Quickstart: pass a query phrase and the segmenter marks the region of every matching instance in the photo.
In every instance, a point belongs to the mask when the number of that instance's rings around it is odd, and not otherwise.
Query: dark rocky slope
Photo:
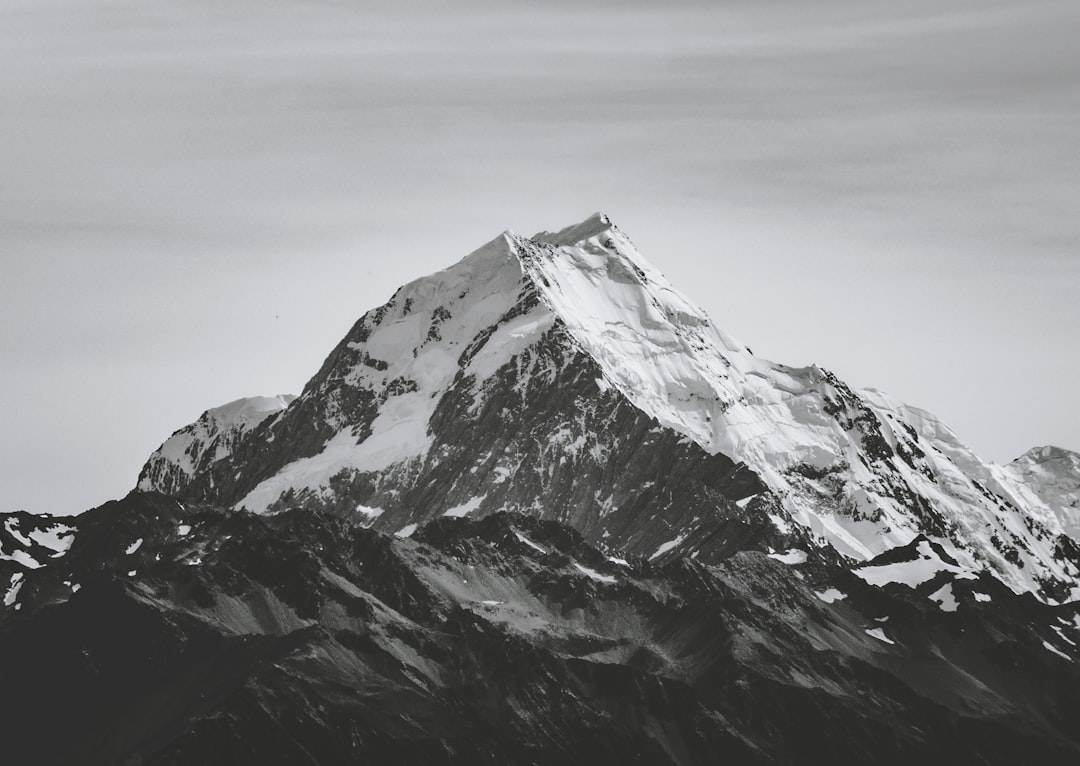
[[[405,540],[332,513],[307,510],[260,516],[137,493],[71,520],[75,540],[67,552],[30,569],[12,560],[0,562],[4,581],[19,572],[21,586],[0,620],[0,680],[7,702],[0,726],[6,762],[46,764],[326,764],[349,763],[499,764],[932,763],[1075,763],[1080,761],[1080,683],[1076,666],[1077,610],[1014,594],[990,577],[950,580],[957,611],[943,611],[924,594],[952,577],[945,571],[914,589],[897,583],[880,588],[822,557],[791,565],[767,555],[768,533],[746,524],[740,544],[709,566],[690,559],[614,561],[567,525],[516,514],[433,521]],[[893,564],[917,556],[913,549],[872,564]]]

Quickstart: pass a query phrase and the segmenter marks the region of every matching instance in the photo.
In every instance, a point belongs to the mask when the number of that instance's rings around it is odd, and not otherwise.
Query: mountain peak
[[[358,321],[294,402],[278,416],[217,441],[196,438],[178,454],[155,454],[139,486],[260,512],[302,507],[364,514],[375,527],[407,536],[427,519],[511,510],[572,522],[591,539],[644,557],[685,554],[708,525],[728,517],[731,503],[761,493],[769,528],[795,530],[853,560],[867,560],[926,533],[963,567],[993,570],[1009,587],[1059,601],[1080,597],[1080,569],[1055,541],[1062,531],[1080,532],[1018,471],[986,464],[931,414],[904,405],[877,391],[855,391],[827,370],[817,367],[794,368],[764,360],[714,326],[706,314],[666,280],[604,213],[596,213],[578,224],[529,238],[507,231],[449,268],[409,283]],[[718,556],[722,543],[697,551]],[[610,466],[634,466],[614,476]]]
[[[530,238],[536,241],[557,246],[574,246],[617,229],[608,216],[602,212],[596,212],[581,222],[566,227],[556,232],[540,232]]]

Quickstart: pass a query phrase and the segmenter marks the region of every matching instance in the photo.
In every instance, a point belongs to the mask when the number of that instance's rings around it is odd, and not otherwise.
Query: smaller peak
[[[1065,460],[1080,461],[1080,453],[1070,450],[1052,445],[1035,446],[1029,450],[1012,462],[1019,462],[1040,463]]]
[[[602,212],[597,212],[581,222],[567,227],[557,232],[541,232],[532,237],[533,240],[557,246],[572,246],[616,229],[609,216]]]

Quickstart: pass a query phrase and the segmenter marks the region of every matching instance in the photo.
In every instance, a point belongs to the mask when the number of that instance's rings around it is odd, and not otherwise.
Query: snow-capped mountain
[[[1080,598],[1077,548],[1059,514],[1027,474],[981,461],[937,418],[873,390],[856,391],[819,366],[794,368],[760,359],[717,327],[638,253],[629,238],[600,213],[573,227],[528,238],[508,231],[450,268],[405,285],[384,305],[362,316],[294,402],[276,415],[246,426],[219,447],[215,427],[183,429],[150,458],[138,487],[260,512],[302,507],[362,515],[373,527],[406,536],[428,519],[516,511],[568,523],[605,548],[648,557],[693,556],[709,562],[723,557],[751,519],[769,518],[777,546],[799,544],[861,562],[924,535],[964,568],[989,571],[1017,592],[1030,591],[1051,602]]]
[[[229,456],[239,440],[250,428],[279,413],[294,399],[295,395],[280,395],[272,397],[256,397],[244,398],[207,410],[193,423],[177,431],[159,447],[144,466],[140,474],[137,487],[144,490],[155,489],[169,494],[187,485],[196,474],[204,472],[216,462]]]
[[[1034,491],[1038,497],[1057,517],[1066,533],[1075,539],[1080,539],[1080,454],[1053,445],[1033,448],[1007,465],[1005,469]]]

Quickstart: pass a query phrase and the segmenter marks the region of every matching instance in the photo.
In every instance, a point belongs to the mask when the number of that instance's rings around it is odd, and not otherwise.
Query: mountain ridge
[[[1080,570],[1058,514],[1017,474],[983,462],[934,417],[873,390],[856,392],[827,370],[814,366],[795,368],[762,360],[720,330],[637,252],[629,238],[602,213],[576,225],[528,238],[507,231],[446,270],[409,282],[384,305],[362,316],[289,408],[244,434],[238,455],[227,457],[187,487],[140,485],[143,489],[177,489],[180,496],[263,511],[296,504],[365,513],[376,527],[396,532],[442,513],[488,513],[501,508],[553,515],[617,546],[654,544],[687,555],[698,550],[688,541],[752,494],[760,494],[782,526],[793,522],[818,541],[855,560],[867,560],[927,532],[967,566],[990,569],[1016,591],[1033,591],[1052,601],[1080,596]],[[695,469],[681,472],[700,484],[662,503],[626,486],[613,494],[603,470],[605,449],[669,432]],[[596,467],[589,481],[544,463],[548,459]],[[616,505],[628,504],[635,518],[615,529],[606,519]],[[468,432],[490,451],[474,456],[454,432]],[[544,410],[523,429],[510,415]],[[724,490],[732,471],[756,479]],[[639,532],[648,523],[671,529],[667,537]],[[449,477],[443,461],[473,475]],[[510,479],[524,487],[513,497],[502,486]],[[612,420],[629,431],[603,433]],[[540,478],[524,482],[523,464]],[[712,460],[718,466],[702,472],[699,463]],[[673,509],[693,505],[688,515]]]

